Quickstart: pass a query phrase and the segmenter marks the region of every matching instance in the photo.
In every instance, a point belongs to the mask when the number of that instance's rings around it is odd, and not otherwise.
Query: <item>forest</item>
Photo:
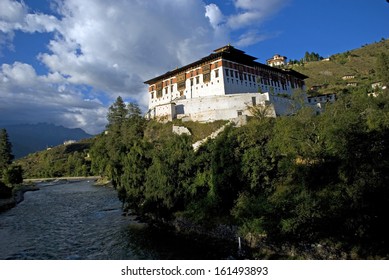
[[[387,258],[389,251],[389,231],[386,223],[389,219],[389,143],[389,93],[385,90],[375,97],[350,89],[338,94],[338,101],[327,105],[320,115],[310,107],[304,107],[293,116],[273,118],[253,117],[245,127],[228,126],[216,139],[207,141],[197,152],[193,150],[191,136],[178,136],[165,128],[171,126],[144,119],[138,106],[131,103],[127,106],[120,97],[109,109],[108,118],[109,123],[107,132],[98,136],[90,151],[92,173],[110,178],[124,207],[152,221],[167,222],[178,219],[184,219],[207,228],[222,224],[238,227],[240,233],[251,245],[268,244],[324,244],[343,253],[342,258]]]

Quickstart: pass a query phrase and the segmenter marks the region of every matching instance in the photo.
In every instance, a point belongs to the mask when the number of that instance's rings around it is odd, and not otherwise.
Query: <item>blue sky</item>
[[[107,107],[120,95],[128,101],[135,101],[143,108],[147,108],[147,93],[143,81],[206,56],[215,49],[229,43],[258,58],[261,63],[276,53],[286,56],[291,59],[301,59],[306,51],[319,53],[323,57],[357,48],[389,37],[389,3],[385,0],[232,0],[117,0],[113,1],[97,0],[0,0],[0,124],[48,122],[69,127],[80,127],[91,133],[98,133],[105,128]]]

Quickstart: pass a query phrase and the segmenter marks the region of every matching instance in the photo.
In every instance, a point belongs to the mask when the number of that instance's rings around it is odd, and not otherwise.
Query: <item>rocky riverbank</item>
[[[0,212],[2,212],[10,209],[16,206],[16,205],[24,200],[24,193],[28,191],[36,191],[40,189],[34,185],[25,185],[20,187],[19,187],[14,191],[12,196],[8,198],[1,198],[0,201]]]

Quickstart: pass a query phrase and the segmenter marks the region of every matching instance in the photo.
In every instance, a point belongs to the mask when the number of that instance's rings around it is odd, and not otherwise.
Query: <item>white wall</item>
[[[239,114],[244,115],[250,115],[250,113],[247,109],[247,106],[253,106],[253,97],[255,100],[255,104],[264,104],[269,98],[268,94],[258,94],[260,93],[248,94],[237,94],[221,96],[201,97],[193,99],[187,99],[176,101],[176,108],[177,118],[185,118],[194,121],[204,122],[218,120],[226,120],[236,118]]]

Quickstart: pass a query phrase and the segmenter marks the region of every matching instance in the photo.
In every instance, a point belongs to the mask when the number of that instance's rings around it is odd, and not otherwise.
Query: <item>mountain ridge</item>
[[[0,128],[4,128],[8,131],[9,138],[13,146],[12,150],[15,158],[20,158],[32,153],[46,149],[50,147],[59,145],[68,140],[73,140],[78,141],[82,139],[94,137],[80,128],[68,128],[48,123],[38,123],[36,124],[22,124],[0,125]]]

